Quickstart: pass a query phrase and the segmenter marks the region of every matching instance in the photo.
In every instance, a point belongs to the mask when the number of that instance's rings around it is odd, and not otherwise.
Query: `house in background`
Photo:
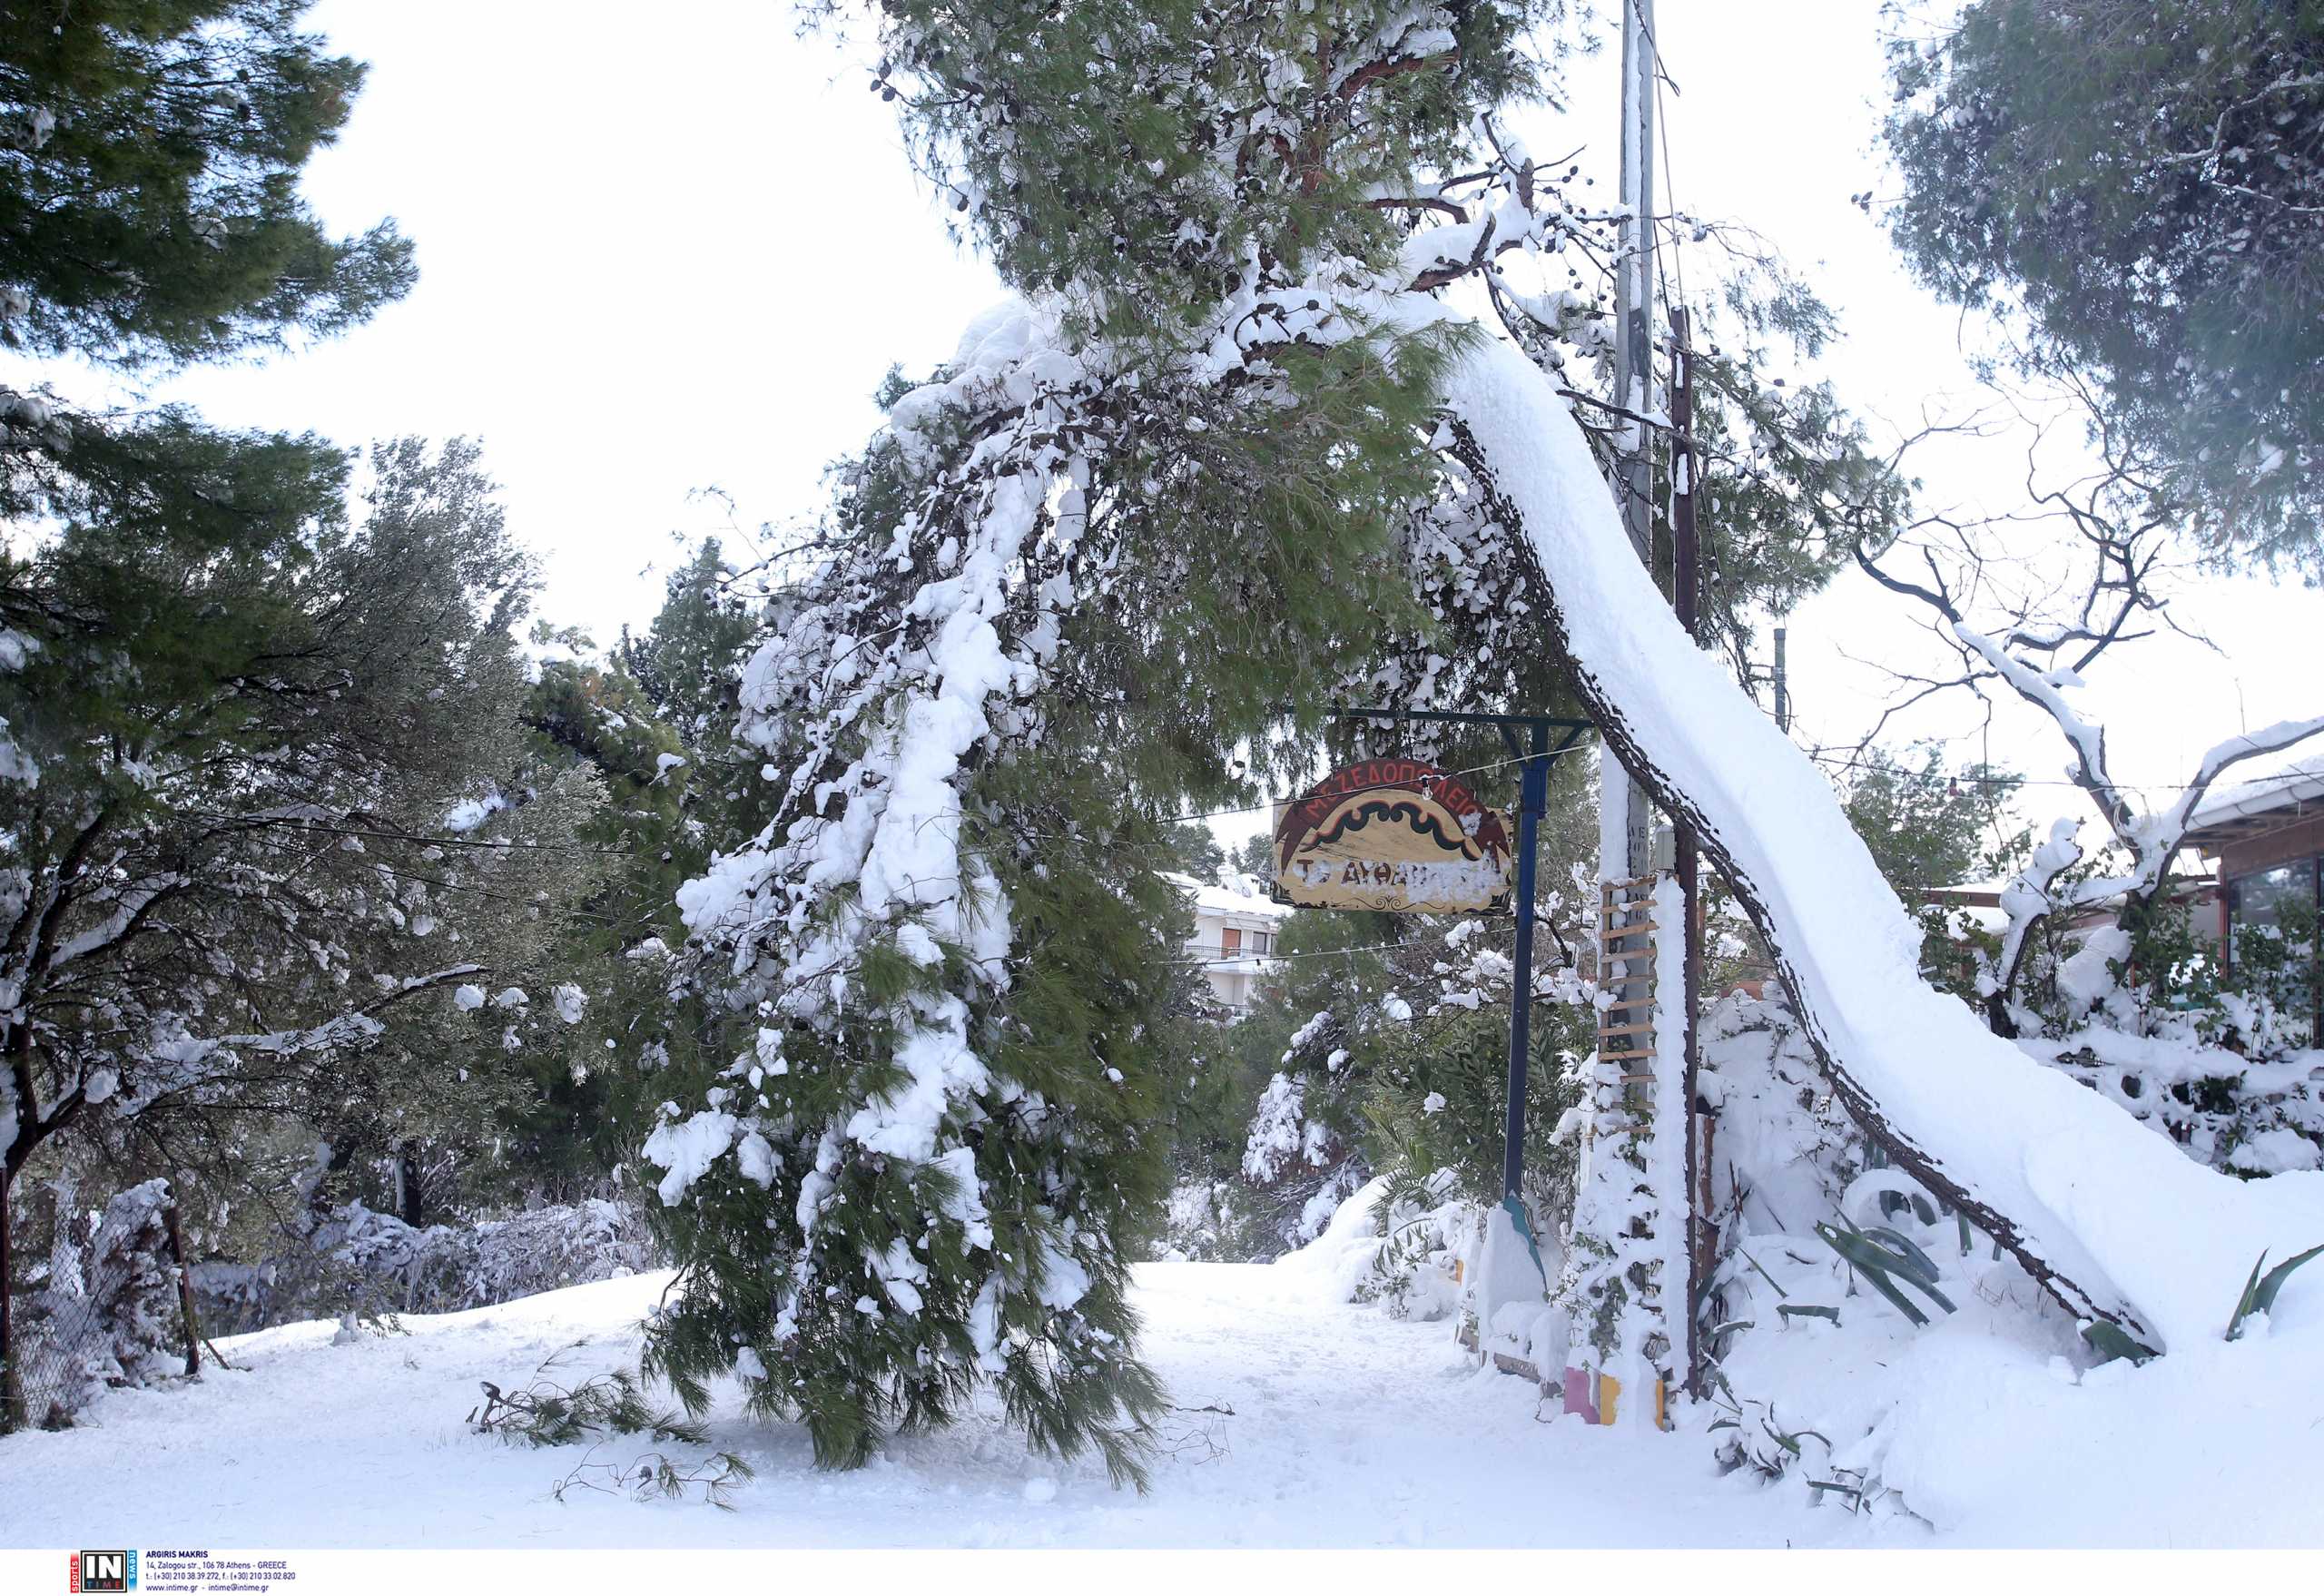
[[[1292,911],[1263,895],[1252,878],[1229,875],[1229,887],[1203,882],[1191,876],[1174,872],[1165,877],[1188,897],[1196,919],[1196,934],[1184,945],[1187,957],[1199,961],[1217,1000],[1236,1013],[1246,1012],[1255,1003],[1260,980],[1275,967],[1275,937],[1281,921]]]
[[[2299,904],[2312,915],[2324,911],[2324,755],[2308,753],[2265,774],[2213,790],[2195,810],[2184,842],[2216,860],[2221,890],[2217,922],[2225,961],[2231,968],[2236,938],[2249,930],[2279,926],[2287,909]],[[2310,1019],[2312,1038],[2324,1039],[2324,980],[2310,980],[2317,993]]]

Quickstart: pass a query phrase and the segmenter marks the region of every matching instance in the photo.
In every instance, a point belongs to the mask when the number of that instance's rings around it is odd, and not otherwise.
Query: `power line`
[[[1413,942],[1399,941],[1359,946],[1350,948],[1261,954],[1240,954],[1223,959],[1180,959],[1166,961],[1175,966],[1205,966],[1230,962],[1243,962],[1250,960],[1287,961],[1340,956],[1375,951],[1390,951],[1415,946]]]
[[[1195,821],[1231,815],[1270,812],[1281,800],[1268,800],[1256,804],[1187,813],[1155,817],[1158,822],[1166,823]],[[1474,765],[1450,770],[1442,773],[1455,776],[1462,776],[1484,773],[1522,764],[1535,755],[1526,754],[1513,756]]]
[[[2004,786],[2050,786],[2112,792],[2167,791],[2185,792],[2202,786],[2217,789],[2231,788],[2250,780],[2269,778],[2230,777],[2207,783],[2142,782],[2083,783],[2060,778],[2038,778],[2006,775],[1991,776],[1960,773],[1945,775],[1944,780],[1964,783]],[[1830,768],[1863,770],[1905,775],[1915,780],[1921,779],[1917,773],[1854,759],[1838,759],[1814,752],[1807,752],[1807,758]]]
[[[206,811],[188,811],[202,818],[250,830],[276,828],[295,832],[395,842],[423,847],[478,849],[497,852],[556,852],[616,857],[642,857],[665,850],[606,848],[586,844],[534,842],[448,836],[430,836],[361,828],[328,825],[303,819],[262,815],[235,815]]]

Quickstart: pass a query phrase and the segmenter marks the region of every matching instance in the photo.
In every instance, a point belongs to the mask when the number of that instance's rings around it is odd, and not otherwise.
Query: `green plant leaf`
[[[2267,1260],[2264,1250],[2254,1267],[2228,1330],[2227,1340],[2238,1339],[2244,1321],[2251,1313],[2271,1313],[2278,1294],[2291,1273],[2304,1264],[2324,1254],[2324,1244],[2319,1244],[2280,1263],[2262,1277],[2260,1271]]]
[[[1893,1277],[1898,1272],[1948,1314],[1956,1311],[1954,1304],[1933,1285],[1917,1280],[1913,1264],[1903,1254],[1890,1251],[1858,1231],[1842,1231],[1819,1220],[1815,1227],[1819,1235],[1917,1327],[1930,1324],[1929,1316],[1900,1292]]]
[[[2244,1320],[2253,1309],[2259,1283],[2267,1260],[2267,1254],[2264,1248],[2252,1267],[2232,1313],[2224,1338],[2230,1341],[2239,1339]]]
[[[2107,1320],[2093,1320],[2082,1326],[2081,1333],[2084,1340],[2102,1355],[2101,1364],[2121,1358],[2128,1358],[2135,1364],[2141,1364],[2159,1355],[2132,1336],[2118,1325]]]
[[[1884,1227],[1873,1227],[1865,1230],[1863,1234],[1885,1244],[1903,1254],[1905,1260],[1899,1269],[1917,1284],[1934,1287],[1941,1277],[1938,1267],[1925,1251],[1898,1231]]]
[[[1745,1250],[1738,1248],[1738,1253],[1777,1292],[1780,1298],[1788,1295],[1763,1266]]]
[[[2255,1311],[2271,1312],[2277,1296],[2289,1276],[2300,1266],[2324,1254],[2324,1244],[2320,1244],[2280,1263],[2261,1280],[2254,1303]]]

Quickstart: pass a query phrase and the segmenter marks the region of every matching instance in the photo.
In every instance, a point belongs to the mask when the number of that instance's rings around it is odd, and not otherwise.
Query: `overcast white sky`
[[[892,121],[851,54],[825,36],[798,37],[784,0],[669,0],[651,9],[575,0],[553,8],[507,0],[325,0],[310,18],[341,49],[372,64],[369,83],[340,144],[314,163],[307,188],[326,217],[349,231],[393,213],[417,241],[422,277],[415,294],[342,340],[272,365],[194,373],[166,387],[222,423],[315,429],[346,443],[406,432],[482,437],[517,530],[546,557],[546,614],[610,635],[654,612],[673,530],[713,530],[725,513],[688,495],[714,485],[732,494],[743,526],[805,512],[819,499],[821,466],[859,444],[878,418],[867,397],[891,361],[921,370],[950,354],[960,325],[1000,291],[989,270],[954,247],[908,169]],[[1871,152],[1882,94],[1876,0],[1659,0],[1663,62],[1678,86],[1663,128],[1678,206],[1755,226],[1817,281],[1846,334],[1825,367],[1860,409],[1903,425],[1969,388],[1955,315],[1911,285],[1877,225],[1848,196],[1893,192]],[[2314,635],[2324,596],[2242,579],[2209,585],[2183,607],[2230,655],[2159,641],[2093,675],[2087,706],[2107,721],[2122,780],[2170,783],[2220,736],[2320,707]],[[1900,606],[1859,578],[1845,578],[1790,619],[1791,658],[1803,742],[1852,741],[1878,711],[1884,683],[1846,658],[1921,659]],[[1612,143],[1617,50],[1574,65],[1575,114],[1525,130],[1537,155]],[[2020,472],[2016,444],[1932,458],[1930,499],[2002,492]],[[2037,716],[2009,705],[1989,745],[1995,761],[2054,779],[2064,755]],[[1971,737],[1982,717],[1964,703],[1915,716],[1900,734]],[[2075,802],[2054,787],[2028,809]]]

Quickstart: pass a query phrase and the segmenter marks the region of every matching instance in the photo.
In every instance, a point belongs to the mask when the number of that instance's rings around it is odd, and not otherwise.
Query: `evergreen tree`
[[[0,398],[0,806],[15,855],[0,896],[0,983],[12,994],[0,1031],[9,1072],[0,1082],[0,1197],[35,1151],[69,1128],[109,1151],[215,1171],[263,1196],[270,1176],[224,1082],[269,1079],[277,1109],[300,1096],[319,1057],[379,1036],[412,995],[392,931],[414,921],[412,890],[359,852],[371,827],[434,824],[418,805],[457,794],[507,676],[483,636],[529,580],[497,528],[462,512],[422,527],[436,492],[474,507],[458,448],[429,465],[408,444],[383,454],[368,515],[346,517],[346,460],[314,438],[215,432],[182,408],[125,416],[89,414],[45,388]],[[300,172],[346,123],[363,70],[300,30],[298,0],[102,0],[9,7],[0,32],[0,341],[26,356],[149,369],[290,346],[346,329],[410,287],[410,249],[389,222],[350,240],[331,237],[298,193]],[[414,659],[366,658],[369,649],[420,651]]]
[[[1905,756],[1876,745],[1865,750],[1847,776],[1845,802],[1847,815],[1892,887],[1908,905],[1920,903],[1932,889],[1958,885],[1993,873],[2000,859],[2020,850],[2025,827],[2008,822],[2008,807],[2023,779],[1979,764],[1948,773],[1942,744],[1921,742]]]
[[[286,346],[341,331],[408,291],[414,280],[410,249],[389,221],[354,239],[332,239],[297,192],[300,171],[343,126],[363,76],[359,64],[325,54],[320,39],[298,30],[306,0],[106,0],[70,5],[40,0],[0,15],[0,343],[36,358],[62,357],[128,368],[165,368]],[[212,434],[182,409],[123,417],[90,413],[47,388],[0,390],[0,521],[25,527],[111,515],[182,519],[230,538],[236,515],[199,497],[226,476],[236,479],[241,512],[311,505],[294,478],[311,471],[290,440]]]
[[[1171,1090],[1154,1021],[1174,993],[1167,816],[1237,803],[1305,760],[1326,704],[1384,693],[1399,703],[1554,707],[1563,688],[1535,562],[1438,409],[1446,374],[1478,336],[1430,297],[1452,283],[1600,242],[1604,223],[1489,123],[1493,108],[1542,86],[1523,41],[1562,14],[1545,5],[935,4],[883,6],[880,86],[903,104],[914,152],[1021,299],[979,320],[933,380],[891,394],[887,427],[841,474],[817,567],[775,596],[741,692],[742,734],[765,758],[773,814],[680,895],[691,936],[668,1028],[637,1057],[665,1101],[645,1146],[686,1289],[651,1331],[651,1362],[696,1404],[713,1375],[739,1374],[754,1412],[803,1416],[824,1463],[861,1462],[884,1425],[939,1423],[986,1379],[1036,1443],[1068,1453],[1091,1445],[1129,1477],[1160,1393],[1132,1351],[1126,1269],[1158,1210],[1167,1148],[1146,1132]],[[1541,358],[1599,347],[1594,330],[1550,317]]]
[[[703,752],[714,732],[689,738],[662,715],[647,687],[614,659],[595,660],[582,640],[567,635],[558,639],[581,655],[544,662],[522,714],[534,740],[529,756],[544,771],[578,771],[603,785],[607,800],[575,834],[575,842],[600,863],[588,892],[561,922],[555,956],[560,978],[579,994],[586,1016],[569,1034],[543,1036],[519,1058],[533,1089],[504,1116],[497,1180],[528,1196],[569,1200],[603,1192],[642,1138],[639,1076],[613,1067],[617,1057],[635,1055],[639,1018],[659,1016],[666,1002],[665,951],[684,939],[675,901],[678,887],[708,867],[711,839],[744,823],[721,787],[735,774]],[[700,661],[704,673],[683,690],[731,702],[739,665],[730,653]],[[655,655],[675,616],[681,627],[691,612],[674,601],[640,641],[625,640],[619,656]]]
[[[655,714],[675,727],[694,746],[715,745],[733,727],[741,668],[756,622],[723,555],[719,539],[708,538],[666,579],[665,602],[644,638],[633,638],[625,626],[615,655],[622,669],[638,684]]]
[[[1949,300],[2022,313],[2031,330],[2027,364],[2066,375],[2103,396],[2103,425],[2159,472],[2175,511],[2196,522],[2221,553],[2324,576],[2319,456],[2324,445],[2324,291],[2311,265],[2324,247],[2324,8],[2311,0],[1976,0],[1934,40],[1900,34],[1889,46],[1896,102],[1886,133],[1905,187],[1890,220],[1896,241],[1923,280]]]
[[[90,499],[89,516],[0,563],[0,614],[15,668],[0,681],[22,773],[0,785],[0,821],[15,855],[0,884],[0,970],[12,1000],[0,1020],[0,1147],[12,1181],[44,1144],[70,1130],[171,1171],[191,1167],[212,1176],[221,1205],[271,1186],[258,1143],[294,1116],[309,1127],[390,1123],[452,1090],[440,1052],[397,1022],[431,991],[438,1026],[481,1006],[481,983],[536,938],[550,851],[509,852],[446,820],[456,801],[507,766],[524,683],[509,626],[530,594],[530,562],[509,542],[470,445],[401,442],[375,451],[359,516],[346,513],[343,460],[310,441],[236,438],[169,505]],[[478,1003],[447,1004],[455,986],[477,988]],[[375,1045],[381,1057],[358,1069],[348,1056]]]
[[[1216,885],[1227,863],[1227,856],[1206,825],[1196,822],[1179,823],[1171,828],[1168,836],[1169,846],[1179,861],[1177,868],[1197,881]]]
[[[137,365],[207,360],[341,330],[406,292],[414,278],[409,247],[389,222],[355,239],[332,239],[297,192],[300,172],[343,127],[364,74],[360,63],[326,54],[321,39],[298,28],[310,0],[29,0],[0,15],[0,337],[19,350]]]

